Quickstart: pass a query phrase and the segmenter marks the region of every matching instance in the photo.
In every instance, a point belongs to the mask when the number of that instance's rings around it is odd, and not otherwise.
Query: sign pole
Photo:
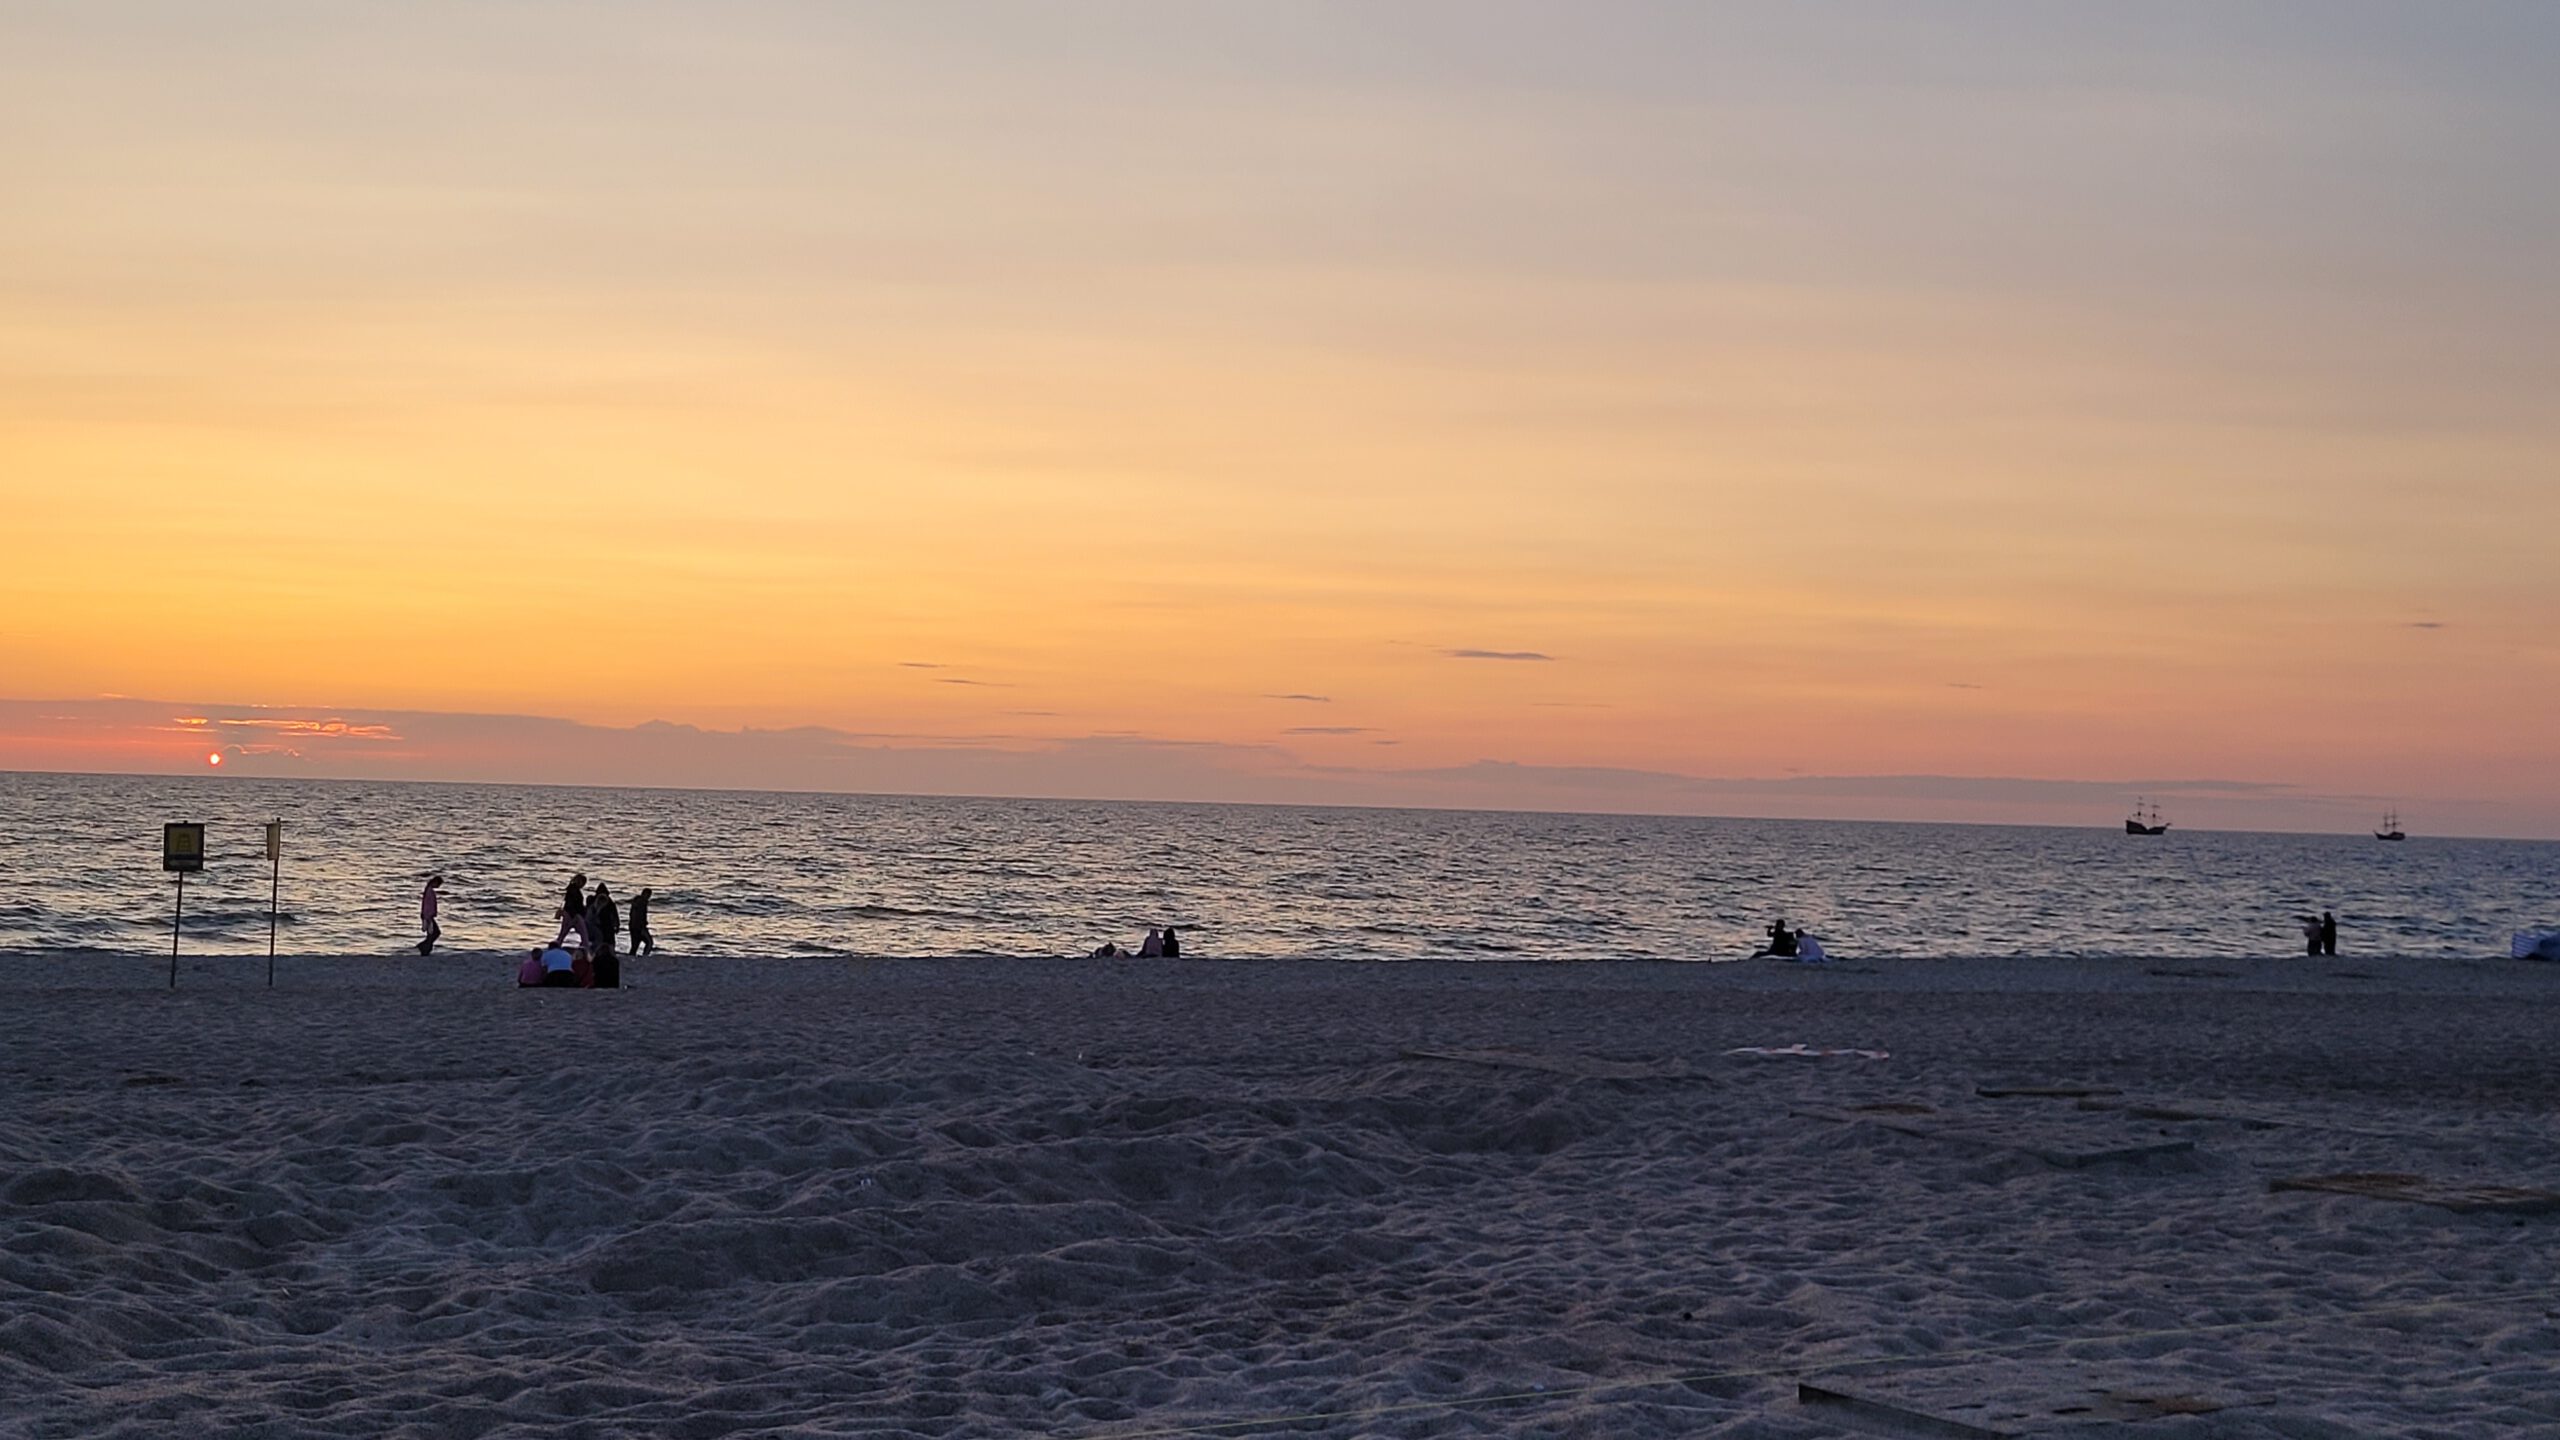
[[[267,847],[271,863],[270,948],[267,984],[271,989],[274,983],[278,900],[280,893],[280,867],[282,822],[279,817],[267,826]]]
[[[176,905],[173,915],[172,942],[168,986],[173,992],[177,983],[178,961],[179,929],[183,911],[183,895],[186,871],[179,869]]]

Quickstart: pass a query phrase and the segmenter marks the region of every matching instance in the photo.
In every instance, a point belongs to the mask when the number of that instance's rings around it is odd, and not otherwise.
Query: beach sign
[[[283,822],[278,819],[269,821],[265,826],[265,856],[272,862],[280,861],[283,827]]]
[[[205,826],[199,823],[169,823],[164,825],[163,870],[184,873],[202,871],[204,858]]]
[[[179,929],[183,913],[184,884],[187,874],[202,871],[205,854],[204,838],[205,826],[199,823],[172,822],[164,824],[163,869],[177,874],[177,892],[173,915],[168,988],[175,989],[177,977]]]

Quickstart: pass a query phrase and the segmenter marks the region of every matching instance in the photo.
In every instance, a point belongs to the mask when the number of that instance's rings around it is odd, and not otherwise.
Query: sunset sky
[[[2356,829],[2393,804],[2425,832],[2560,836],[2560,5],[2524,4],[1026,4],[242,4],[24,3],[0,12],[0,769],[186,770],[671,784],[2115,823],[2139,786],[2189,824]]]

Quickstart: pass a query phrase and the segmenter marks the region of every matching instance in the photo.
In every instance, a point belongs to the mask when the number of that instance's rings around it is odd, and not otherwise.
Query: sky
[[[2355,830],[2395,805],[2414,832],[2560,836],[2560,559],[2560,8],[2528,4],[1029,4],[242,4],[20,3],[0,12],[0,768],[283,774],[2110,823],[2142,792],[2189,825]]]

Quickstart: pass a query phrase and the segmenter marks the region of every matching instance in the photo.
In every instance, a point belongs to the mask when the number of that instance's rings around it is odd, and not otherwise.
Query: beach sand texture
[[[1841,967],[961,961],[636,963],[627,993],[516,992],[498,959],[290,959],[271,993],[260,961],[189,961],[172,995],[148,960],[28,957],[0,976],[0,1436],[1323,1435],[1844,1436],[1904,1405],[2001,1433],[2092,1433],[2155,1440],[2560,1435],[2560,1217],[2271,1188],[2286,1177],[2381,1172],[2560,1191],[2560,968],[2517,962],[2241,962],[2189,977],[2130,962],[1912,962]],[[1801,1399],[1804,1382],[1880,1405],[1862,1415]],[[1798,1044],[1890,1056],[1725,1053]],[[1979,1086],[2122,1091],[1988,1098]]]

